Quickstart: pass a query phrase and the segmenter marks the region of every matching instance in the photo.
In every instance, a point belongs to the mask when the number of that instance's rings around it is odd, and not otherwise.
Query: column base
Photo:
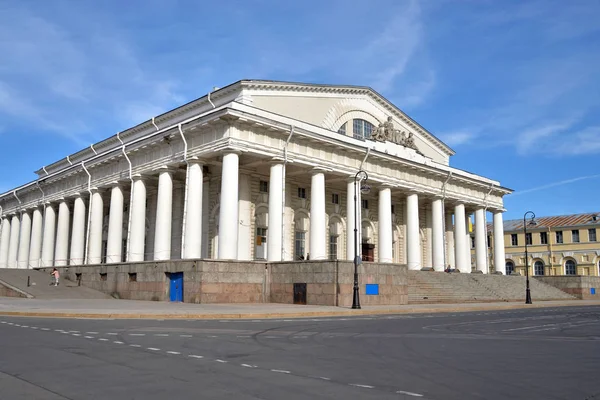
[[[475,271],[470,272],[473,274],[483,274],[483,271],[479,270],[475,270]]]
[[[499,271],[496,271],[492,274],[497,275],[503,275],[503,273]]]
[[[424,271],[433,271],[435,270],[431,267],[423,267],[419,270]]]

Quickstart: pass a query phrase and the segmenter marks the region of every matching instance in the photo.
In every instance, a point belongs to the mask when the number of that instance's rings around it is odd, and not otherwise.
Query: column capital
[[[196,156],[191,156],[193,157],[188,157],[186,160],[188,164],[195,164],[204,165],[206,160],[203,159]]]
[[[156,168],[152,169],[152,172],[160,174],[163,173],[167,172],[171,174],[175,173],[176,172],[176,168],[174,168],[171,166],[164,165]]]
[[[322,167],[318,166],[316,166],[312,168],[311,169],[310,171],[312,176],[313,175],[320,173],[330,172],[333,170],[330,168]]]
[[[378,192],[379,191],[387,189],[391,189],[390,190],[394,188],[394,186],[390,184],[386,183],[384,183],[377,185]]]
[[[284,158],[282,157],[277,156],[275,157],[271,157],[273,158],[269,159],[268,163],[272,165],[275,164],[281,164],[285,162]],[[287,159],[287,163],[289,163],[292,161],[288,160]]]

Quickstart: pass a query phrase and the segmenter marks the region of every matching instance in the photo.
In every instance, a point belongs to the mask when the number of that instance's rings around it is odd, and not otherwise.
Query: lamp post
[[[535,225],[535,215],[532,211],[528,211],[524,214],[523,221],[523,225],[525,237],[525,261],[526,283],[526,297],[525,304],[532,304],[531,296],[530,291],[529,275],[528,264],[528,250],[527,245],[528,247],[527,238],[527,222],[526,220],[528,215],[531,214],[530,220],[528,224]]]
[[[358,272],[358,265],[362,263],[362,260],[359,259],[358,252],[358,209],[357,196],[358,192],[357,187],[357,180],[360,182],[368,180],[368,175],[364,170],[359,170],[356,174],[354,180],[354,271],[353,294],[353,298],[352,309],[361,309],[359,295]],[[361,192],[362,190],[362,183],[361,185]]]

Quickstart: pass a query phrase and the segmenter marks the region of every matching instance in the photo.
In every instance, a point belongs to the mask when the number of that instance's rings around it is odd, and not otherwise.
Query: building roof
[[[553,228],[566,227],[572,227],[581,226],[596,225],[600,225],[600,212],[592,212],[590,213],[575,214],[558,216],[536,217],[535,219],[536,225],[528,228],[529,229]],[[518,231],[523,231],[523,219],[516,219],[514,220],[506,220],[503,225],[505,232]]]

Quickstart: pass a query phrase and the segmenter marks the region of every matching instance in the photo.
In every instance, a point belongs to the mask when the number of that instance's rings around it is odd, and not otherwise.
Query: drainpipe
[[[284,236],[285,228],[285,204],[286,188],[285,190],[286,182],[286,165],[288,161],[287,154],[287,149],[290,141],[294,133],[295,128],[292,124],[290,127],[290,133],[284,145],[283,151],[284,161],[282,169],[282,218],[281,241],[281,261],[284,261],[285,249],[285,234]]]
[[[117,132],[117,138],[122,146],[122,152],[127,161],[129,165],[129,178],[131,183],[130,192],[130,201],[128,209],[129,210],[128,215],[127,238],[127,242],[126,240],[127,246],[126,251],[128,251],[129,247],[131,227],[131,218],[132,214],[131,210],[131,206],[133,203],[133,195],[134,191],[133,188],[132,165],[131,161],[128,156],[126,152],[126,147],[124,143],[120,137],[120,132]],[[128,262],[128,255],[126,259]]]
[[[214,104],[211,100],[210,96],[211,92],[208,92],[208,100],[211,105],[212,105],[213,109],[216,108]]]
[[[88,265],[88,257],[89,243],[90,231],[92,211],[92,207],[93,197],[91,189],[91,175],[87,169],[85,165],[85,161],[82,161],[81,166],[88,176],[88,186],[87,190],[89,194],[89,199],[88,214],[86,234],[86,239],[84,257],[84,263]]]
[[[548,240],[549,256],[549,260],[550,268],[549,275],[551,275],[554,273],[553,266],[553,257],[552,240],[551,229],[552,228],[548,227]]]
[[[359,204],[356,204],[357,211],[354,223],[357,230],[358,238],[359,238],[358,243],[355,239],[355,246],[358,246],[358,249],[355,249],[355,253],[362,258],[362,246],[359,244],[362,243],[362,207],[359,201]],[[371,148],[368,147],[364,158],[359,166],[359,170],[363,170],[363,167],[370,153]],[[356,188],[357,192],[353,194],[358,198],[360,191],[360,187]]]
[[[13,193],[14,197],[18,200],[19,204],[19,207],[22,203],[18,196],[17,195],[16,190],[14,190]]]
[[[70,157],[68,154],[66,158],[67,160],[71,166],[73,165],[70,159]]]
[[[97,154],[97,153],[93,146],[93,144],[91,144],[90,147],[92,151],[93,151],[96,156]]]
[[[45,168],[45,166],[42,167],[43,170],[46,174],[47,177],[49,174]]]
[[[489,269],[490,265],[489,260],[489,249],[490,249],[488,241],[487,226],[487,211],[489,204],[488,200],[490,195],[493,190],[494,186],[494,184],[490,184],[490,189],[484,198],[484,221],[486,246],[486,268],[489,275]]]
[[[444,244],[443,249],[444,257],[444,264],[445,262],[444,271],[446,266],[449,266],[449,261],[446,246],[447,248],[446,227],[445,207],[446,191],[447,184],[452,176],[452,171],[448,171],[448,175],[445,181],[442,186],[442,228],[444,236]]]
[[[157,132],[159,129],[155,122],[155,117],[152,117],[152,122],[153,126],[156,128]]]
[[[184,257],[185,251],[185,238],[186,224],[187,202],[188,193],[189,177],[189,162],[187,158],[188,144],[182,129],[181,124],[178,124],[178,129],[184,144],[183,160],[186,164],[186,177],[184,191],[184,196],[183,219],[182,223],[181,250],[181,259],[185,258]]]
[[[45,200],[45,193],[42,189],[39,183],[39,179],[35,181],[38,188],[42,194],[43,210],[43,219],[45,222],[46,216],[46,210],[47,206]],[[41,263],[42,259],[40,256],[38,259],[38,268],[41,267]],[[1,212],[0,214],[1,216]]]

